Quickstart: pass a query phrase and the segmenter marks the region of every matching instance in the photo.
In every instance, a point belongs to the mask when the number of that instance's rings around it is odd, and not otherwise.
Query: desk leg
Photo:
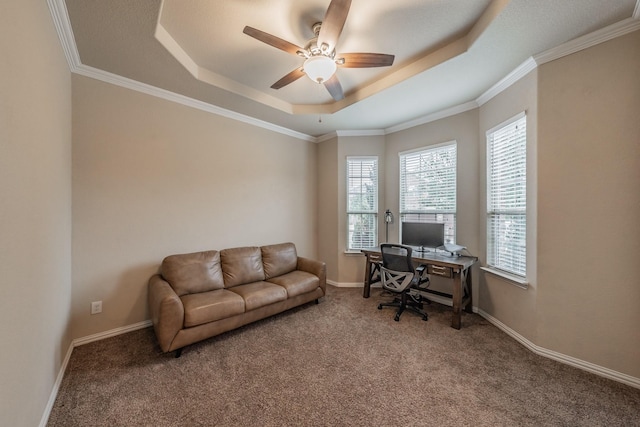
[[[462,272],[454,270],[453,285],[453,290],[452,299],[453,307],[452,322],[451,326],[456,329],[461,329],[461,321],[462,301],[463,293],[462,276]]]
[[[370,285],[371,287],[370,279],[371,275],[372,265],[369,255],[366,255],[366,259],[365,274],[364,282],[363,297],[365,298],[369,298],[370,294]]]
[[[464,310],[468,313],[473,313],[472,296],[472,277],[471,268],[469,268],[464,271],[465,275],[464,281],[468,296],[468,300],[466,305]]]

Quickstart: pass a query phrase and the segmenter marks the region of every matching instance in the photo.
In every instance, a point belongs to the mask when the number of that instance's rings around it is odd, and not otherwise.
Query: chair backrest
[[[412,251],[411,247],[395,244],[381,244],[382,265],[381,272],[383,288],[398,293],[405,292],[412,285],[415,275],[415,270],[411,259]]]
[[[396,271],[405,272],[415,272],[412,260],[412,249],[411,247],[398,244],[393,244],[385,243],[381,245],[382,264],[384,268]]]

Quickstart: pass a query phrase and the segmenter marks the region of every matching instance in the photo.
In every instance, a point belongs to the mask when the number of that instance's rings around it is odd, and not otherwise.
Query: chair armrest
[[[297,257],[297,270],[304,271],[317,276],[320,282],[319,285],[322,290],[326,295],[326,264],[323,262],[302,257]]]
[[[184,320],[184,308],[182,302],[169,283],[164,280],[160,275],[156,274],[150,278],[148,286],[148,301],[151,318],[157,338],[161,348],[165,352],[170,351],[170,346],[178,332],[183,328]]]

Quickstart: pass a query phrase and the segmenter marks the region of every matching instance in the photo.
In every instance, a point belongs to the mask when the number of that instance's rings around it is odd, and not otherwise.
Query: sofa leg
[[[175,358],[179,358],[181,355],[183,348],[180,348],[175,351]]]
[[[319,304],[319,299],[315,299],[315,303],[316,305]]]

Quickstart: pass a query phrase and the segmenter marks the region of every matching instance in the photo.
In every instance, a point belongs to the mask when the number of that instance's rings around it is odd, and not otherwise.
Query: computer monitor
[[[402,222],[402,244],[405,245],[415,247],[417,251],[425,252],[429,249],[433,250],[444,245],[444,223],[409,222]]]

